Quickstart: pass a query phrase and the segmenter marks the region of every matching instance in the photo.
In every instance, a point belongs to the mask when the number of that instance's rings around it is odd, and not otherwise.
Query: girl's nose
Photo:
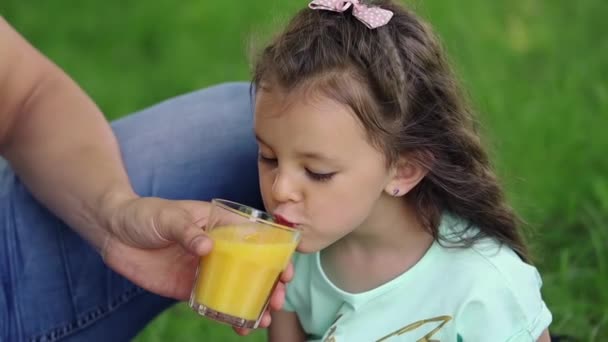
[[[293,177],[291,177],[285,172],[278,171],[273,182],[272,193],[275,200],[280,203],[289,202],[297,202],[301,199],[301,195],[296,182],[294,181]]]

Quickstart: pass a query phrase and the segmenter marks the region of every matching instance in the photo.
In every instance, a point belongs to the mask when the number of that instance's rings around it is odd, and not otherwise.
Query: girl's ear
[[[385,191],[388,195],[396,197],[403,196],[413,189],[426,175],[428,171],[428,168],[412,159],[401,158],[392,168],[392,177],[386,186]]]

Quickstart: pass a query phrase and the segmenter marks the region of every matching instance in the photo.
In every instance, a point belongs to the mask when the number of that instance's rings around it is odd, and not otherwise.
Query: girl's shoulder
[[[492,286],[506,286],[514,288],[524,285],[538,288],[543,284],[536,268],[532,265],[524,261],[508,246],[491,237],[481,237],[468,246],[463,247],[462,239],[466,238],[479,233],[479,229],[452,215],[444,215],[440,229],[440,239],[437,243],[440,257],[436,258],[436,264],[446,263],[445,267],[466,275],[472,279],[478,284]]]
[[[479,332],[501,334],[501,336],[515,336],[514,333],[519,332],[517,336],[528,338],[523,340],[534,340],[548,326],[552,319],[551,314],[541,296],[542,279],[537,269],[532,265],[523,261],[510,247],[492,238],[481,238],[468,247],[455,247],[452,243],[455,239],[448,239],[447,243],[440,243],[434,265],[438,273],[443,273],[445,278],[449,279],[447,293],[460,298],[458,308],[455,314],[459,331]],[[458,223],[457,219],[450,217],[452,230],[442,227],[444,233],[453,232],[464,226],[464,222]],[[476,227],[469,227],[466,234],[476,234]],[[483,329],[473,322],[480,320],[486,322]]]

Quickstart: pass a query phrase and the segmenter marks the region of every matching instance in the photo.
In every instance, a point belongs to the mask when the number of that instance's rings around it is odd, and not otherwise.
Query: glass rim
[[[298,233],[301,230],[295,227],[291,227],[278,223],[268,220],[270,219],[274,220],[275,216],[263,210],[260,210],[250,206],[244,204],[229,200],[218,198],[213,198],[211,201],[212,204],[245,218],[251,218],[255,219],[255,222],[260,222],[272,226],[276,228]],[[269,218],[267,219],[248,214],[230,206],[233,205],[247,208],[259,213]]]

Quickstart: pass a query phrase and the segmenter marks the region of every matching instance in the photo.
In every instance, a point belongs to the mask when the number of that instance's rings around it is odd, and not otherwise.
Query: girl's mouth
[[[276,224],[280,224],[291,228],[295,228],[296,224],[288,220],[284,217],[280,215],[276,214],[278,215],[274,215]]]

